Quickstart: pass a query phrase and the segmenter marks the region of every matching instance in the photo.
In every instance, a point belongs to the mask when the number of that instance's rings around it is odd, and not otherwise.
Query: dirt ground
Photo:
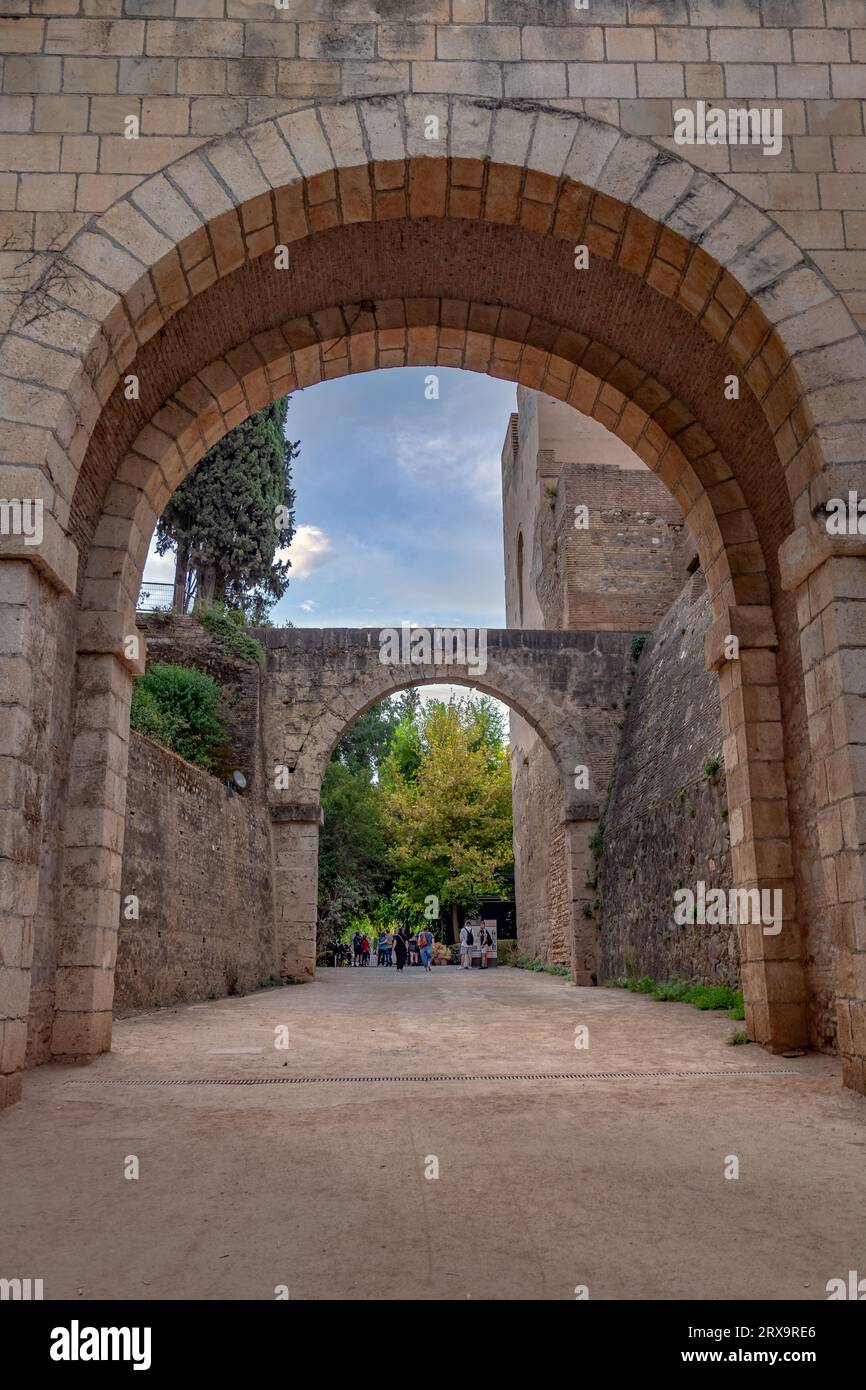
[[[577,989],[560,979],[507,969],[466,971],[323,970],[312,984],[145,1014],[116,1022],[113,1051],[88,1068],[43,1067],[27,1076],[24,1101],[0,1117],[0,1276],[43,1278],[45,1299],[272,1299],[281,1285],[292,1299],[573,1299],[579,1285],[594,1299],[825,1299],[827,1279],[866,1269],[866,1103],[841,1087],[836,1062],[820,1055],[789,1060],[725,1042],[737,1025],[723,1017],[618,991]],[[586,1074],[586,1079],[318,1082],[309,1078],[545,1073]],[[174,1079],[294,1078],[293,1084],[163,1084]],[[574,1048],[578,1027],[589,1028],[589,1048]],[[664,1072],[663,1076],[591,1076],[607,1072]],[[731,1155],[739,1159],[739,1178],[725,1178]]]

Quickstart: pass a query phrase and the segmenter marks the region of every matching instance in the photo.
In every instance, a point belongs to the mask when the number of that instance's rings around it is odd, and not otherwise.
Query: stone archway
[[[506,630],[416,629],[414,634],[376,629],[312,629],[262,630],[258,634],[266,649],[262,732],[272,830],[276,955],[281,975],[309,979],[315,971],[318,851],[321,785],[331,753],[354,720],[378,701],[414,686],[447,683],[467,684],[505,703],[532,727],[554,765],[559,784],[572,914],[572,977],[578,985],[595,983],[597,947],[594,927],[579,910],[592,896],[586,885],[591,863],[588,841],[598,817],[598,801],[611,769],[616,714],[612,696],[620,691],[626,676],[630,634]],[[574,768],[580,760],[592,770],[588,789],[575,791]]]
[[[789,237],[733,190],[654,145],[582,116],[520,104],[455,101],[449,115],[447,157],[424,139],[424,99],[407,96],[311,107],[212,142],[141,184],[71,242],[39,304],[19,308],[10,341],[21,365],[7,397],[7,490],[44,499],[45,534],[38,548],[4,546],[6,584],[16,630],[16,724],[9,747],[15,777],[31,782],[44,809],[51,725],[74,729],[64,847],[67,896],[56,978],[54,1056],[92,1056],[107,1045],[124,797],[124,729],[134,652],[130,600],[158,508],[211,441],[279,391],[346,371],[410,361],[472,366],[557,394],[618,431],[676,495],[699,542],[716,616],[707,659],[719,668],[738,882],[787,888],[786,929],[773,946],[744,932],[744,979],[752,1036],[777,1047],[805,1040],[802,904],[795,905],[789,803],[802,841],[813,807],[802,776],[817,777],[827,909],[833,920],[841,1049],[849,1082],[864,1086],[863,875],[861,695],[846,649],[855,646],[862,591],[862,538],[829,538],[812,518],[816,505],[846,485],[846,466],[858,456],[855,402],[864,372],[864,346],[844,307]],[[26,845],[13,866],[9,898],[23,982],[44,840],[52,835],[20,818],[15,831]],[[47,633],[58,689],[36,689],[31,664]],[[294,278],[274,279],[277,246],[287,247]],[[721,383],[732,374],[742,378],[739,401],[725,401]],[[589,248],[590,270],[575,269],[574,246]],[[725,636],[739,640],[739,659],[725,660]],[[138,399],[126,399],[129,376],[136,377]]]

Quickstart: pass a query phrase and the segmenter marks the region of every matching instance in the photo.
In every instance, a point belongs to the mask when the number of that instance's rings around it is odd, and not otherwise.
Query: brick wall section
[[[274,973],[269,819],[264,805],[250,797],[228,796],[222,782],[133,732],[130,738],[127,817],[121,896],[135,894],[139,900],[139,918],[120,920],[115,981],[115,1009],[148,1008],[253,991]]]
[[[811,257],[862,322],[866,322],[866,159],[863,140],[866,93],[866,6],[859,0],[596,0],[583,12],[567,0],[292,0],[283,10],[263,0],[4,0],[0,49],[5,56],[0,93],[0,213],[6,252],[61,247],[74,231],[142,179],[213,136],[292,110],[311,98],[403,93],[539,99],[593,116],[628,132],[652,137],[720,177],[778,220]],[[674,110],[699,99],[721,104],[769,103],[783,112],[783,146],[777,157],[744,146],[677,147],[672,139]],[[140,120],[140,139],[124,139],[124,119],[131,114]]]

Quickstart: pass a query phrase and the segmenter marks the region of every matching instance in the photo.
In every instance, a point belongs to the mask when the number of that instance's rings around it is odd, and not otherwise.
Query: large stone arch
[[[66,823],[67,921],[57,980],[56,1056],[88,1056],[107,1046],[124,781],[124,710],[136,657],[123,648],[131,624],[117,597],[133,575],[114,570],[113,541],[146,515],[139,474],[121,471],[153,428],[150,464],[167,460],[186,428],[205,446],[195,400],[171,401],[193,373],[230,428],[259,399],[267,373],[261,338],[278,330],[305,374],[315,353],[349,335],[381,364],[402,360],[432,360],[422,334],[436,326],[435,362],[489,350],[485,369],[549,389],[635,436],[635,448],[687,501],[698,536],[717,532],[723,547],[707,560],[718,614],[707,657],[720,671],[738,882],[791,882],[790,747],[805,698],[812,755],[796,754],[816,780],[827,905],[837,952],[840,1040],[848,1080],[864,1085],[863,914],[863,703],[848,649],[859,644],[863,538],[829,538],[813,515],[823,500],[846,489],[863,453],[856,403],[864,374],[864,344],[840,300],[791,239],[741,195],[656,145],[585,117],[526,103],[456,100],[442,105],[443,139],[426,141],[423,120],[437,102],[407,96],[322,104],[214,141],[144,182],[79,234],[16,313],[0,357],[7,374],[4,492],[45,499],[45,535],[38,548],[4,543],[5,573],[16,632],[10,769],[44,804],[49,691],[37,689],[30,661],[45,635],[67,665],[72,659],[66,610],[74,612],[78,663],[72,791]],[[793,924],[774,945],[764,938],[743,944],[752,1036],[779,1046],[804,1040],[802,944]],[[27,845],[11,868],[9,896],[23,995],[41,837],[21,816],[15,831]],[[272,251],[288,245],[297,279],[275,289]],[[740,401],[723,403],[725,367],[741,378]],[[477,303],[500,317],[460,320],[453,307]],[[140,399],[120,408],[127,375],[139,377]],[[740,660],[723,661],[727,634],[740,638]],[[573,247],[589,247],[590,270],[574,270]],[[401,300],[413,305],[402,323],[387,317]],[[522,345],[519,357],[497,354],[498,343]],[[264,373],[247,398],[237,382]],[[355,304],[351,324],[336,311]]]

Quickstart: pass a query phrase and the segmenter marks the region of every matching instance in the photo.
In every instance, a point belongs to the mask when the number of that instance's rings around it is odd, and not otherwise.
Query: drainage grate
[[[487,1074],[417,1074],[310,1076],[167,1078],[154,1079],[124,1078],[73,1080],[70,1085],[123,1086],[143,1086],[147,1087],[229,1085],[251,1086],[264,1085],[402,1084],[540,1081],[581,1081],[635,1079],[746,1078],[756,1076],[804,1075],[796,1069],[779,1067],[736,1070],[644,1071],[505,1073]]]

